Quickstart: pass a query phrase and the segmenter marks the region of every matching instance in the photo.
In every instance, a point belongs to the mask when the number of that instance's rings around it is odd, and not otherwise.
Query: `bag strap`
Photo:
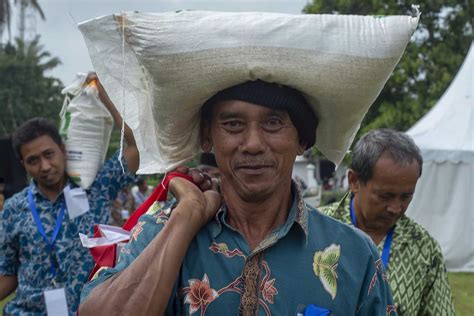
[[[167,197],[168,193],[169,182],[176,177],[180,177],[185,179],[194,183],[191,176],[182,173],[176,172],[172,172],[167,174],[160,184],[158,185],[147,199],[147,200],[140,205],[124,224],[122,228],[129,231],[135,226],[138,221],[139,217],[146,213],[155,201],[165,201]]]

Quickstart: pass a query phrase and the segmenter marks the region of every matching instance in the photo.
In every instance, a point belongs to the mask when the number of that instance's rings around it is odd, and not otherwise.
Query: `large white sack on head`
[[[87,74],[79,73],[75,81],[63,89],[61,93],[66,94],[64,104],[60,114],[61,119],[60,128],[60,133],[66,146],[67,173],[75,183],[86,189],[93,183],[98,171],[103,164],[106,154],[113,126],[113,119],[110,113],[100,100],[98,96],[98,91],[95,83],[85,84]],[[70,100],[68,94],[75,96]]]
[[[319,118],[316,141],[316,147],[330,160],[339,165],[349,147],[365,114],[381,90],[401,56],[418,22],[419,17],[401,16],[382,17],[331,15],[293,15],[270,13],[242,13],[183,11],[175,13],[146,13],[130,12],[102,17],[79,24],[95,69],[103,85],[133,131],[140,153],[140,173],[158,173],[166,171],[191,158],[200,151],[198,137],[200,108],[207,99],[222,89],[250,80],[260,79],[290,86],[303,92]],[[125,77],[123,82],[123,66],[125,64]],[[123,43],[121,33],[126,36]]]

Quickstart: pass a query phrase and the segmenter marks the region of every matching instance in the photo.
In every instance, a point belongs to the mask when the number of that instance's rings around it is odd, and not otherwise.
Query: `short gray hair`
[[[356,172],[359,180],[364,184],[371,179],[373,175],[373,169],[376,163],[384,153],[388,153],[395,162],[400,165],[409,165],[415,161],[418,163],[420,170],[420,176],[421,176],[423,160],[420,150],[411,138],[405,133],[389,129],[378,129],[365,134],[356,144],[353,149],[351,155],[352,159],[350,168]]]

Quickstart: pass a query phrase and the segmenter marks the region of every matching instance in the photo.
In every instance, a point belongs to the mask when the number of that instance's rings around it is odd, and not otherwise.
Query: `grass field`
[[[451,286],[453,293],[455,307],[457,316],[469,316],[474,315],[474,273],[449,273],[448,275]],[[9,298],[5,300],[0,302],[0,316],[3,315],[3,306]]]
[[[452,289],[456,311],[456,315],[463,316],[469,316],[474,315],[474,273],[448,273],[449,281]]]

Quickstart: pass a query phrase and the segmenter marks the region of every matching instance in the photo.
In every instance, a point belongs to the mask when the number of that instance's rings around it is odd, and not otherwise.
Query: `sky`
[[[77,72],[86,72],[93,69],[90,60],[82,35],[76,27],[77,23],[100,16],[127,11],[140,11],[157,12],[174,11],[186,9],[224,11],[261,11],[300,14],[308,0],[132,0],[80,0],[40,0],[38,1],[46,16],[46,22],[38,17],[28,20],[36,25],[36,33],[41,35],[40,43],[54,56],[60,58],[62,64],[48,74],[58,78],[66,85],[73,81]],[[13,12],[12,31],[14,37],[17,33],[16,12]],[[32,34],[31,30],[28,34]]]

